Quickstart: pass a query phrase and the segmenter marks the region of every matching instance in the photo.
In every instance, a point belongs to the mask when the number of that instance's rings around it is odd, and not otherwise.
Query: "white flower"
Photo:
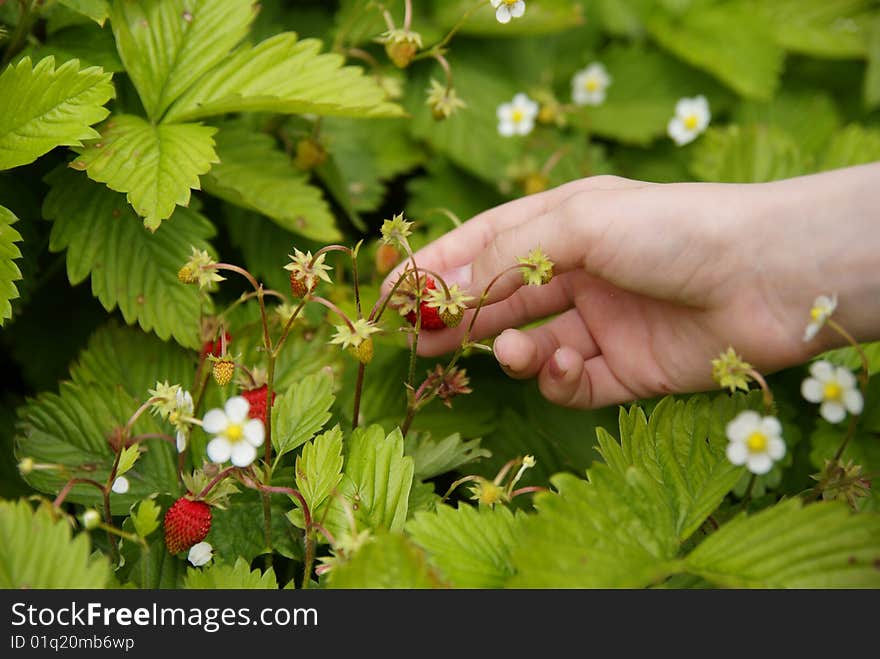
[[[211,560],[213,553],[213,548],[211,544],[203,541],[192,546],[188,554],[188,560],[193,566],[198,567],[203,566]]]
[[[192,417],[194,410],[194,404],[190,392],[179,388],[176,393],[175,408],[169,416],[169,420],[177,428],[176,439],[176,447],[179,453],[181,453],[186,450]]]
[[[247,467],[256,459],[256,448],[263,444],[265,431],[261,419],[248,419],[249,403],[244,397],[236,396],[227,400],[224,409],[213,409],[207,412],[203,419],[203,427],[206,432],[217,436],[208,443],[206,451],[211,462],[221,464],[230,460],[235,467]]]
[[[803,381],[801,391],[804,398],[810,402],[821,403],[820,415],[830,423],[838,423],[845,418],[847,411],[852,414],[857,415],[862,412],[864,401],[861,393],[857,386],[856,378],[849,370],[843,367],[836,367],[827,361],[821,360],[811,365],[810,372],[812,376]]]
[[[729,440],[726,452],[729,461],[737,466],[745,464],[750,472],[761,475],[769,472],[773,464],[785,455],[786,446],[781,436],[782,427],[777,418],[771,416],[763,417],[755,411],[744,411],[726,425],[726,434]]]
[[[511,102],[502,104],[497,108],[498,132],[505,137],[516,135],[527,135],[533,130],[535,119],[539,111],[539,105],[523,93],[517,93]]]
[[[693,98],[681,98],[677,103],[675,110],[675,116],[668,122],[668,134],[679,147],[691,142],[706,129],[709,124],[711,116],[708,103],[704,96],[700,95]]]
[[[577,105],[600,105],[605,101],[607,88],[611,84],[612,79],[605,68],[601,63],[592,63],[587,67],[577,72],[572,79],[572,100]]]
[[[112,492],[119,494],[124,494],[128,492],[129,488],[129,481],[125,476],[121,476],[116,478],[112,486]]]
[[[491,4],[496,10],[496,18],[499,23],[506,24],[510,22],[511,18],[518,18],[523,16],[526,9],[526,5],[524,0],[491,0]]]
[[[816,298],[810,311],[811,322],[806,327],[803,340],[806,342],[812,340],[837,308],[837,295],[829,296],[821,295]]]

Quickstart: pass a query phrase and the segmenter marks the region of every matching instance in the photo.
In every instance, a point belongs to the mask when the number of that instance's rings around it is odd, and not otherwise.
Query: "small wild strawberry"
[[[265,426],[266,421],[267,407],[267,386],[264,385],[258,388],[243,391],[239,394],[246,399],[250,405],[248,416],[251,418],[261,420]],[[274,405],[276,392],[273,392],[272,400]]]
[[[226,358],[219,358],[214,363],[212,372],[215,382],[220,386],[226,386],[232,379],[235,368],[234,362],[230,359]]]
[[[313,258],[311,252],[304,253],[295,248],[293,254],[288,257],[292,260],[285,267],[290,273],[291,293],[298,298],[302,298],[313,292],[316,288],[320,279],[329,283],[331,280],[328,274],[331,267],[324,263],[326,254],[321,254]]]
[[[164,520],[164,530],[165,540],[169,553],[174,554],[184,551],[201,541],[208,535],[211,527],[212,513],[209,505],[202,501],[195,501],[186,497],[180,497],[166,512]]]
[[[429,330],[437,330],[447,327],[440,316],[439,309],[429,306],[427,301],[424,298],[420,304],[421,312],[421,328]],[[427,295],[428,291],[436,289],[436,284],[433,278],[427,277],[422,293],[423,298]],[[417,322],[417,311],[414,309],[405,314],[405,318],[411,325],[415,326]]]
[[[377,272],[383,276],[389,273],[393,268],[401,259],[401,254],[397,247],[393,245],[383,243],[378,246],[376,251],[375,262]]]

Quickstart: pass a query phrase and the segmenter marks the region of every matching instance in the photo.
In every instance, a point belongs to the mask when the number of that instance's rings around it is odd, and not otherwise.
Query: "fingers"
[[[577,309],[571,309],[541,326],[525,331],[510,329],[505,331],[496,339],[493,347],[495,355],[505,372],[512,377],[519,379],[536,377],[558,350],[565,346],[576,351],[580,360],[589,359],[599,354],[599,348]]]
[[[633,400],[637,398],[618,378],[610,369],[604,357],[600,355],[584,360],[576,350],[568,347],[560,347],[541,369],[538,379],[539,388],[541,392],[549,401],[562,406],[587,409],[599,408]]]

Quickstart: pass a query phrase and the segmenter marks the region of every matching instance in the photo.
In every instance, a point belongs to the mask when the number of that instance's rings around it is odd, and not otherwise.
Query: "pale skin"
[[[556,277],[543,287],[525,287],[518,272],[507,273],[494,287],[476,323],[473,339],[494,337],[494,353],[503,370],[514,379],[537,378],[541,392],[549,401],[569,407],[594,408],[663,394],[713,390],[710,361],[730,345],[764,374],[798,364],[845,341],[826,327],[810,343],[802,340],[814,298],[836,293],[840,302],[833,317],[860,341],[880,340],[880,162],[767,184],[655,184],[603,176],[584,179],[490,209],[416,253],[418,266],[443,273],[448,283],[457,283],[478,297],[490,280],[538,245],[555,264]],[[453,350],[461,342],[468,315],[459,328],[421,333],[419,354],[433,357]],[[550,319],[535,328],[514,329],[541,319]],[[385,282],[386,289],[398,274],[394,271]]]

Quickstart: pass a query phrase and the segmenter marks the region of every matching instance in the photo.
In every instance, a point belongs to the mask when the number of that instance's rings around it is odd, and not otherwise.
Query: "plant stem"
[[[862,347],[850,333],[840,324],[831,318],[827,318],[826,322],[829,326],[846,340],[856,351],[860,359],[862,367],[862,371],[860,374],[860,383],[863,395],[867,387],[870,369],[868,359]]]
[[[200,500],[204,499],[217,484],[236,470],[238,467],[228,467],[217,474],[195,497]]]
[[[103,494],[104,490],[104,486],[96,481],[91,479],[83,478],[71,478],[65,485],[53,501],[53,506],[57,508],[61,506],[73,487],[78,484],[86,484],[91,485],[100,490]]]
[[[414,59],[420,59],[428,57],[434,57],[435,53],[442,53],[445,47],[462,27],[474,12],[487,4],[485,0],[481,0],[475,4],[464,13],[446,35],[436,44],[426,51],[416,56]]]
[[[743,499],[740,505],[740,511],[746,511],[748,505],[751,500],[753,490],[755,483],[757,479],[757,474],[752,473],[748,482],[746,491]]]
[[[833,457],[833,461],[839,461],[842,455],[849,442],[855,434],[859,417],[855,415],[851,415],[847,431],[841,443]]]
[[[753,378],[759,385],[763,393],[763,402],[767,413],[771,414],[773,410],[773,395],[764,377],[756,370],[752,368],[747,370],[746,374]]]
[[[360,409],[365,371],[365,363],[359,362],[357,378],[355,387],[353,411],[352,429],[356,429],[359,424]]]

